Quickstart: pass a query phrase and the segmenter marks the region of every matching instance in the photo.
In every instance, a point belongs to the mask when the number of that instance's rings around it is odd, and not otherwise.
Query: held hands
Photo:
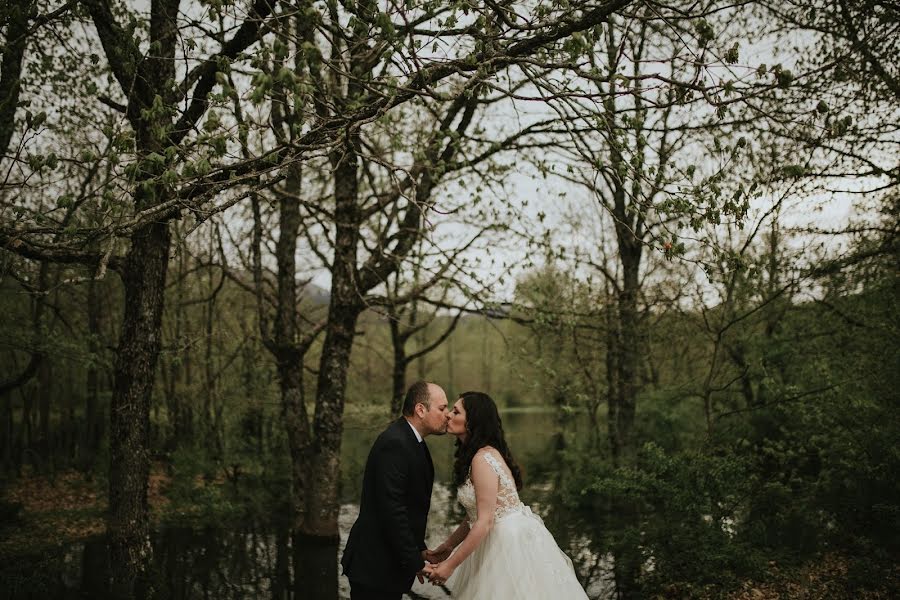
[[[424,568],[416,574],[416,576],[420,584],[423,584],[425,579],[427,578],[430,580],[435,565],[426,564]]]
[[[433,550],[425,549],[421,554],[426,563],[422,570],[417,573],[418,582],[423,584],[426,577],[433,585],[443,585],[450,576],[454,572],[455,568],[444,562],[452,554],[452,549],[447,549],[442,545]]]
[[[436,564],[445,560],[451,555],[451,549],[446,549],[442,546],[440,546],[434,550],[425,550],[423,553],[423,557],[428,563]]]
[[[443,585],[455,570],[455,567],[450,566],[447,562],[442,562],[439,564],[431,565],[425,569],[431,568],[428,577],[430,581],[433,585]]]

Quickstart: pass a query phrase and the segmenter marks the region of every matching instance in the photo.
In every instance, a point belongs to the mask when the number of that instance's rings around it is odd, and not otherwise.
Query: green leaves
[[[27,157],[27,163],[32,170],[40,173],[47,170],[52,171],[58,168],[59,160],[55,152],[51,152],[45,155],[41,154],[29,154]]]
[[[205,131],[211,133],[217,130],[221,125],[217,111],[208,111],[207,118],[203,126]]]
[[[787,179],[794,179],[803,177],[807,172],[805,167],[801,165],[795,164],[791,164],[783,166],[780,170],[783,178]]]
[[[252,77],[252,84],[253,88],[249,98],[254,105],[259,105],[264,101],[272,87],[273,79],[267,72],[259,71]]]
[[[388,14],[384,12],[378,12],[375,19],[375,24],[380,30],[383,35],[391,39],[395,34],[395,27]]]
[[[183,169],[183,172],[186,177],[203,176],[207,175],[211,170],[211,165],[209,161],[206,157],[201,157],[195,161],[186,163]]]
[[[46,112],[44,111],[39,112],[37,115],[33,115],[30,111],[26,111],[26,126],[30,129],[38,129],[46,122],[47,116]]]
[[[152,152],[146,156],[145,161],[150,165],[154,167],[158,167],[163,165],[167,162],[164,156],[156,152]]]
[[[827,120],[826,123],[829,134],[833,137],[837,137],[845,135],[851,128],[853,121],[852,117],[849,115],[845,115],[844,117],[832,120]]]
[[[715,38],[715,33],[710,23],[705,19],[698,19],[694,26],[697,38],[701,45],[706,45]]]
[[[71,194],[62,194],[57,200],[57,206],[60,208],[69,208],[73,203],[73,198]]]
[[[565,492],[571,502],[599,516],[596,506],[621,507],[615,517],[621,530],[616,533],[615,540],[628,540],[630,546],[638,544],[643,550],[643,561],[652,556],[654,569],[641,574],[639,584],[644,596],[655,597],[658,592],[676,587],[688,596],[687,590],[714,583],[717,589],[724,591],[749,576],[760,573],[765,565],[765,550],[750,543],[747,537],[742,511],[756,481],[751,475],[752,461],[727,447],[696,450],[672,451],[652,442],[642,447],[636,464],[616,469],[606,462],[573,454],[567,469],[573,472]],[[628,507],[637,518],[623,518],[623,507]],[[624,549],[615,549],[617,541],[610,550],[620,556]]]
[[[734,64],[738,62],[739,58],[739,43],[735,42],[728,51],[724,54],[723,60],[728,64]]]
[[[577,33],[564,40],[562,47],[563,51],[568,54],[570,61],[575,62],[581,57],[593,50],[592,46],[586,41],[585,36],[579,33]]]
[[[786,88],[790,86],[794,79],[794,76],[791,70],[783,68],[779,63],[772,68],[772,72],[774,76],[777,86],[781,88]]]

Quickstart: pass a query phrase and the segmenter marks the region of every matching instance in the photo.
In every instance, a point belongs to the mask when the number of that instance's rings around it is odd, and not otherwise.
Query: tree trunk
[[[214,455],[217,461],[221,461],[224,456],[224,448],[220,426],[221,422],[218,392],[213,351],[214,345],[214,325],[217,312],[216,307],[217,292],[213,279],[213,272],[209,269],[207,281],[208,302],[204,305],[205,320],[204,389],[204,408],[203,413],[205,445],[214,448]],[[215,227],[210,227],[209,254],[211,260],[214,253]]]
[[[283,527],[278,527],[275,534],[275,555],[274,568],[272,576],[271,595],[272,600],[290,600],[291,596],[291,565],[290,530]]]
[[[288,355],[278,359],[278,373],[281,390],[282,410],[291,458],[291,493],[292,527],[299,527],[305,522],[307,514],[307,498],[309,487],[309,427],[304,400],[302,356],[298,360],[295,353],[285,353]]]
[[[152,564],[147,493],[150,464],[150,404],[161,341],[161,322],[165,299],[165,284],[172,236],[166,220],[137,224],[130,236],[130,246],[121,269],[124,292],[124,312],[116,359],[110,414],[110,454],[108,530],[110,550],[112,596],[123,597],[141,595],[147,567]],[[137,174],[133,181],[135,215],[173,198],[173,191],[161,179],[170,163],[172,151],[190,147],[181,141],[206,110],[206,101],[212,87],[195,85],[188,110],[182,108],[176,94],[176,49],[180,0],[150,0],[149,5],[149,28],[142,37],[118,25],[109,2],[101,0],[84,0],[115,78],[127,98],[126,118],[134,132]],[[225,46],[240,52],[258,36],[255,28],[240,28],[249,35]],[[270,7],[257,16],[267,17]],[[227,51],[217,55],[227,60]],[[138,39],[147,39],[146,48]],[[181,112],[178,122],[172,121]]]
[[[22,67],[29,38],[28,31],[36,3],[32,0],[19,0],[18,2],[4,3],[4,16],[0,22],[0,26],[5,26],[5,42],[2,48],[2,68],[0,68],[0,157],[6,154],[15,129],[14,124],[15,115],[19,106]]]
[[[618,365],[619,376],[618,399],[619,406],[618,423],[618,456],[632,452],[633,441],[631,437],[635,414],[637,393],[639,385],[639,375],[641,339],[637,300],[639,290],[638,273],[640,250],[634,256],[629,248],[629,252],[621,251],[624,274],[623,285],[618,301],[620,327]]]
[[[169,363],[162,369],[169,371],[164,379],[168,427],[165,433],[165,448],[170,454],[177,448],[184,434],[181,396],[183,388],[183,360],[185,351],[183,341],[186,337],[184,332],[185,272],[185,251],[178,252],[174,304],[171,309],[174,313],[174,331],[169,342],[171,349],[167,354],[167,359],[163,362]]]
[[[161,325],[170,243],[168,224],[156,222],[142,227],[133,234],[131,247],[126,257],[122,276],[124,287],[124,313],[122,331],[116,355],[114,388],[110,408],[110,457],[108,526],[113,596],[131,598],[140,587],[140,580],[151,560],[147,491],[150,467],[149,424],[150,400],[160,348]]]
[[[619,338],[619,322],[612,305],[608,303],[604,311],[606,322],[606,344],[605,365],[607,385],[606,396],[608,408],[607,417],[607,426],[610,449],[614,464],[618,466],[619,438],[618,434],[619,418],[619,373],[618,369],[620,345]]]
[[[636,233],[635,216],[626,206],[626,194],[620,186],[615,192],[615,207],[614,212],[619,261],[622,268],[622,286],[617,292],[617,315],[615,346],[616,393],[610,409],[615,405],[615,414],[610,413],[610,441],[615,462],[633,453],[634,445],[631,435],[634,421],[640,374],[640,352],[644,345],[640,333],[640,315],[638,311],[638,300],[640,289],[639,273],[643,247],[640,239]]]
[[[403,402],[405,397],[407,364],[403,355],[398,356],[395,350],[395,358],[392,371],[392,392],[391,415],[399,415],[402,411]]]
[[[447,390],[455,390],[454,382],[455,378],[453,342],[452,338],[448,338],[446,346],[447,352],[446,358],[447,362]]]
[[[399,316],[395,314],[389,314],[389,321],[390,331],[393,350],[392,381],[392,386],[391,415],[399,415],[401,411],[405,393],[406,381],[406,372],[408,364],[406,357],[405,346],[406,338],[401,335],[400,329]]]
[[[357,252],[361,215],[357,204],[358,184],[358,159],[353,149],[348,147],[334,157],[335,205],[335,237],[331,295],[327,322],[318,375],[315,418],[313,426],[314,440],[312,447],[310,480],[313,487],[308,497],[307,514],[301,532],[312,536],[337,538],[338,533],[340,454],[347,376],[357,320],[363,308],[358,287]]]
[[[38,370],[37,382],[38,414],[38,430],[37,453],[40,457],[42,471],[49,472],[52,459],[50,432],[50,410],[53,374],[50,362],[44,360]]]
[[[279,238],[276,245],[277,279],[277,302],[274,329],[274,341],[269,346],[275,356],[281,391],[282,411],[291,459],[291,485],[292,527],[300,527],[306,521],[310,471],[309,457],[310,449],[309,419],[306,413],[303,372],[303,359],[310,344],[301,342],[297,314],[296,256],[297,240],[301,223],[300,207],[294,195],[300,193],[301,174],[297,168],[291,168],[287,185],[294,194],[281,196],[279,203]],[[257,228],[261,224],[257,215]]]
[[[310,476],[315,490],[308,496],[307,515],[301,531],[306,534],[318,537],[337,537],[339,505],[338,491],[340,478],[340,454],[347,376],[356,323],[361,310],[356,304],[348,303],[342,306],[335,302],[333,295],[320,364],[314,425],[315,440],[312,449],[312,467]]]
[[[750,374],[750,367],[747,360],[745,344],[740,340],[728,348],[730,356],[735,364],[742,372],[740,378],[741,390],[745,400],[745,406],[749,409],[757,405]]]
[[[427,373],[427,360],[426,355],[422,355],[416,360],[417,372],[417,380],[425,380]],[[422,328],[416,333],[418,349],[425,348],[427,341],[427,328]]]
[[[489,333],[488,329],[489,325],[487,316],[482,318],[481,347],[481,383],[482,389],[488,390],[492,388],[491,376],[492,370],[492,366],[491,362],[492,353],[489,349]]]
[[[13,447],[12,449],[14,425],[12,409],[12,400],[11,393],[0,393],[0,400],[3,406],[2,419],[2,436],[0,436],[2,447],[0,450],[2,457],[3,469],[5,473],[10,473],[13,468]]]
[[[100,345],[100,313],[99,298],[97,292],[97,282],[92,277],[88,282],[87,301],[88,351],[90,356],[86,376],[85,418],[84,435],[81,451],[80,463],[83,471],[90,472],[93,468],[100,441],[100,430],[98,413],[99,397],[99,377],[97,363],[99,359]]]
[[[639,383],[640,350],[643,346],[640,334],[640,326],[637,305],[639,286],[638,274],[641,250],[639,242],[632,237],[627,244],[620,241],[619,254],[623,270],[623,284],[617,299],[617,310],[616,399],[617,409],[615,429],[616,436],[613,441],[613,459],[616,466],[626,465],[634,458],[635,448],[632,434]],[[621,547],[614,555],[614,576],[618,597],[624,600],[635,600],[642,597],[639,585],[642,561],[641,553],[636,546]],[[637,528],[640,521],[639,505],[618,497],[613,503],[612,512],[618,515],[624,527]]]

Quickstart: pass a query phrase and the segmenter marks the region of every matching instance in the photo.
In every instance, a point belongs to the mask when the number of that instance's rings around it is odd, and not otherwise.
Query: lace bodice
[[[512,513],[522,511],[524,507],[519,498],[515,483],[505,467],[503,461],[492,454],[493,448],[479,451],[472,460],[483,460],[487,462],[498,477],[499,483],[497,502],[495,510],[495,520],[499,520]],[[470,524],[474,523],[477,518],[477,511],[475,489],[471,477],[471,467],[470,474],[464,484],[459,487],[457,494],[458,501],[464,508],[467,514],[467,518]]]

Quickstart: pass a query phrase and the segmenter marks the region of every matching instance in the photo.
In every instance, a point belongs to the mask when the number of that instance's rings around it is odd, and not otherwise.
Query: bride
[[[522,486],[521,470],[513,459],[505,440],[500,417],[495,403],[488,395],[480,392],[466,392],[459,397],[451,413],[447,432],[457,437],[454,470],[454,483],[458,488],[458,499],[466,511],[467,519],[436,549],[426,553],[426,559],[435,564],[426,569],[433,584],[446,584],[455,599],[491,599],[570,600],[587,598],[575,575],[570,559],[562,552],[540,518],[519,500],[518,491]]]

